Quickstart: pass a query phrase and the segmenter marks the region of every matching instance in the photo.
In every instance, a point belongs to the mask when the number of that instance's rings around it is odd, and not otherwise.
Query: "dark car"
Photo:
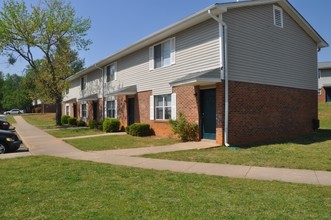
[[[15,127],[12,127],[8,121],[5,121],[0,119],[0,130],[15,130]]]
[[[0,131],[0,154],[6,153],[9,152],[13,152],[17,150],[20,146],[22,142],[17,136],[15,133],[7,131],[1,130]]]

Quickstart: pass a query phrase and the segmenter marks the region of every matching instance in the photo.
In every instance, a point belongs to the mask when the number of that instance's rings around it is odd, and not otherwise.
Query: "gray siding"
[[[317,88],[317,49],[316,45],[312,39],[292,20],[288,14],[284,11],[284,28],[274,27],[273,18],[273,5],[262,5],[264,6],[250,7],[230,10],[224,15],[224,19],[228,26],[229,79],[237,81],[298,88],[316,90]]]
[[[119,87],[133,85],[137,85],[137,91],[143,91],[152,90],[154,95],[161,94],[167,94],[172,92],[172,89],[168,83],[191,73],[220,67],[219,66],[219,52],[218,29],[218,23],[211,19],[207,21],[192,27],[173,36],[170,37],[176,37],[176,64],[167,67],[149,70],[149,48],[147,47],[121,59],[117,61],[117,82],[113,82],[112,87]]]
[[[330,87],[331,85],[331,69],[324,69],[319,71],[321,71],[321,78],[319,80],[319,88],[326,87],[324,86]]]

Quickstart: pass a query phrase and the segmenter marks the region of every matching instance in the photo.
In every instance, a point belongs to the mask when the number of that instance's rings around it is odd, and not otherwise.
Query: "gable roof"
[[[211,18],[208,13],[209,9],[213,14],[220,14],[225,12],[229,9],[233,9],[237,8],[270,4],[279,4],[292,18],[316,43],[318,48],[328,47],[329,45],[304,18],[287,0],[249,0],[251,1],[246,1],[223,3],[217,3],[202,10],[177,22],[136,42],[129,46],[115,53],[77,73],[69,77],[68,80],[72,80],[98,69],[125,56],[138,50],[147,47],[172,35],[207,20]]]

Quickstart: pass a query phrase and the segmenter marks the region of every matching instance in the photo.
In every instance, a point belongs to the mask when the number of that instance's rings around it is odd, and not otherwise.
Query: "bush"
[[[120,128],[120,123],[119,119],[111,118],[106,118],[103,123],[103,131],[108,132],[118,132]]]
[[[92,120],[89,125],[90,129],[97,129],[98,127],[98,122],[96,120]]]
[[[62,115],[61,118],[61,124],[68,124],[68,119],[71,117],[68,115]]]
[[[77,121],[77,126],[81,127],[85,127],[86,126],[86,122],[82,120],[78,120],[80,121]]]
[[[134,136],[141,136],[139,137],[147,136],[151,135],[150,125],[149,124],[141,123],[134,123],[126,128],[126,132],[131,135]]]
[[[198,125],[196,124],[192,124],[187,121],[183,113],[181,112],[179,112],[179,116],[178,120],[171,120],[169,121],[170,125],[172,128],[173,132],[179,136],[183,142],[192,141],[196,140],[197,136],[198,129]]]
[[[78,125],[77,124],[77,119],[75,118],[69,118],[68,120],[68,124],[74,126]]]

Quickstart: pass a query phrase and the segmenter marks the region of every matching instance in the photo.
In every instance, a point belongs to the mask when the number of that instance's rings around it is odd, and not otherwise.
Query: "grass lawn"
[[[40,128],[45,129],[57,128],[55,118],[55,113],[47,113],[43,114],[25,114],[21,116],[30,124]]]
[[[120,149],[133,148],[146,147],[157,146],[168,145],[178,143],[178,141],[170,139],[154,137],[136,137],[128,135],[114,135],[112,136],[107,136],[88,138],[69,140],[64,140],[68,143],[81,150],[86,151],[98,151],[103,150]]]
[[[320,128],[323,129],[331,129],[331,103],[319,103],[319,107],[318,105],[319,110]]]
[[[328,103],[319,104],[319,117],[321,121],[321,130],[317,133],[298,138],[284,143],[261,145],[249,148],[241,148],[241,149],[222,147],[213,149],[201,150],[195,150],[176,152],[155,154],[151,155],[145,155],[146,157],[155,158],[190,161],[213,163],[246,165],[287,168],[322,170],[331,171],[331,105]]]
[[[90,135],[100,134],[105,133],[101,131],[96,129],[84,128],[62,128],[58,130],[47,130],[46,132],[54,136],[55,137],[59,138],[72,137]]]
[[[6,117],[8,121],[11,125],[15,123],[16,123],[16,121],[13,116],[14,115],[6,115]]]
[[[0,160],[1,174],[1,182],[4,187],[0,188],[1,199],[0,204],[1,208],[0,219],[248,219],[329,219],[331,215],[331,187],[311,185],[238,179],[161,171],[154,171],[103,164],[42,156],[32,156],[30,157],[5,160]]]

